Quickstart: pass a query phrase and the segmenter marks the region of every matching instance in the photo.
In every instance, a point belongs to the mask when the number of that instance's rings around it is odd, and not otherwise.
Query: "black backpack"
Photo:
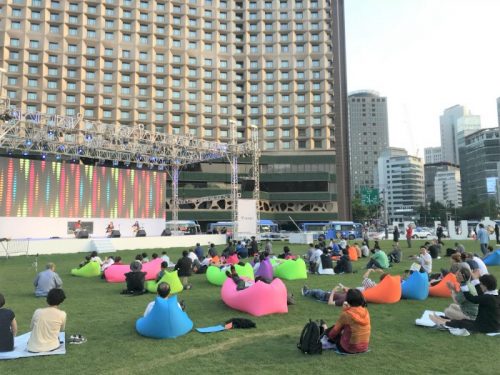
[[[314,354],[322,354],[322,344],[320,339],[323,333],[323,329],[317,322],[310,320],[304,327],[301,334],[297,348],[303,352],[311,355]]]

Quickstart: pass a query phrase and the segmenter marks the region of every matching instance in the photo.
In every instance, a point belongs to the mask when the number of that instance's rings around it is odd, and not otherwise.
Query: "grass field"
[[[500,338],[476,334],[466,337],[456,337],[444,332],[415,326],[414,321],[426,309],[443,310],[451,301],[447,299],[430,298],[425,301],[402,301],[393,305],[369,305],[372,326],[371,351],[367,354],[344,357],[328,351],[316,356],[304,355],[295,348],[301,331],[308,318],[323,319],[329,324],[334,323],[341,310],[301,296],[300,289],[304,285],[329,289],[340,282],[347,286],[359,286],[366,260],[355,262],[353,267],[359,272],[349,275],[320,276],[309,275],[308,280],[286,281],[287,287],[295,294],[297,305],[290,306],[288,314],[254,318],[230,309],[223,304],[220,298],[220,288],[209,284],[204,275],[196,275],[191,278],[193,289],[181,293],[179,298],[185,300],[186,310],[196,327],[212,326],[234,317],[247,317],[257,322],[257,329],[235,330],[203,335],[195,331],[174,340],[154,340],[141,337],[135,332],[135,320],[142,315],[147,304],[155,297],[150,294],[134,297],[119,295],[124,284],[110,284],[98,278],[88,279],[72,277],[69,271],[82,260],[84,254],[39,256],[39,271],[49,260],[56,263],[57,271],[63,280],[67,299],[60,307],[68,313],[66,334],[82,333],[89,341],[82,345],[67,345],[67,355],[0,361],[0,374],[156,374],[165,373],[188,374],[303,374],[344,373],[367,374],[452,374],[491,374],[499,372],[498,358]],[[0,258],[0,291],[6,296],[7,306],[15,311],[20,333],[28,332],[31,315],[36,308],[45,306],[45,299],[34,298],[32,282],[35,275],[32,257],[19,256],[8,259]],[[408,255],[417,253],[419,241],[414,241],[413,249],[403,249],[404,261],[389,270],[391,274],[400,274],[411,265]],[[448,266],[450,259],[444,258],[434,262],[434,271]],[[116,253],[129,263],[137,252],[123,251]],[[305,245],[291,245],[292,252],[302,254],[307,250]],[[169,255],[175,262],[183,249],[168,249]],[[463,241],[468,251],[479,249],[477,242]],[[489,269],[500,280],[500,267]],[[284,243],[274,243],[274,253],[280,251]],[[390,249],[390,242],[381,241],[384,250]],[[163,249],[150,249],[147,253],[160,252]]]

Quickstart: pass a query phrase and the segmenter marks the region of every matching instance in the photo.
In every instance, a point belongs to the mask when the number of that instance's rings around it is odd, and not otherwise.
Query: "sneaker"
[[[306,285],[304,285],[301,290],[301,292],[302,296],[306,296],[309,289],[308,288]]]
[[[87,340],[85,337],[80,334],[76,335],[74,335],[70,336],[69,343],[72,344],[82,344],[86,342]]]

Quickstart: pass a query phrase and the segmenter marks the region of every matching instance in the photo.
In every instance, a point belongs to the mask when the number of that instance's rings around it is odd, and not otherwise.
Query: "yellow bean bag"
[[[71,274],[74,276],[85,277],[97,277],[101,275],[101,268],[99,262],[92,261],[80,268],[76,268],[71,270]]]
[[[159,283],[164,282],[168,283],[170,286],[170,294],[175,294],[179,293],[183,290],[183,286],[178,275],[178,271],[176,270],[172,272],[166,272],[161,279],[157,282],[153,280],[146,281],[145,285],[145,289],[149,292],[153,293],[157,293],[157,288]]]

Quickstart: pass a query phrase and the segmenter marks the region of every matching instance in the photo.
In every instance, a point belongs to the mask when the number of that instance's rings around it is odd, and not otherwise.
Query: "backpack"
[[[317,322],[310,320],[304,327],[301,334],[297,348],[305,354],[322,354],[322,344],[320,339],[323,332],[323,329]]]

